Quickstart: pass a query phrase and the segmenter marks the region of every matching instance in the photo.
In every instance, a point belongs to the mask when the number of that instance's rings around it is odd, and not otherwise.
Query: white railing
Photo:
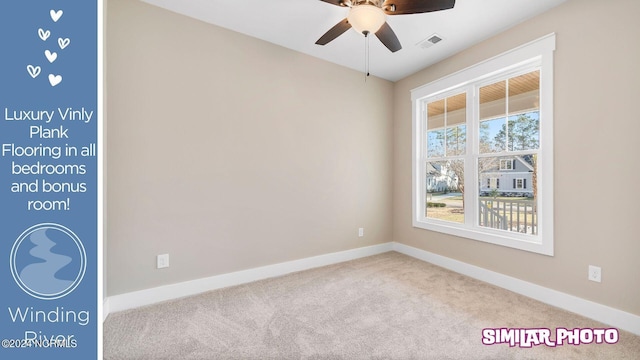
[[[535,200],[521,200],[493,199],[481,198],[479,202],[479,224],[482,226],[516,232],[522,233],[533,234],[537,234],[537,212]]]

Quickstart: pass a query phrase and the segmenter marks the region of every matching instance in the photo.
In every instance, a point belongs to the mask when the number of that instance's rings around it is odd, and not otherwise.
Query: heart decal
[[[42,66],[29,64],[26,67],[27,73],[34,79],[40,75],[42,71]],[[41,40],[46,42],[52,36],[52,31],[44,28],[38,28],[37,30],[38,36]],[[60,84],[64,77],[60,74],[57,75],[50,73],[48,76],[48,80],[51,86],[54,87]],[[46,49],[44,52],[45,57],[49,63],[53,63],[57,60],[58,56],[57,52]],[[63,15],[63,10],[59,9],[60,10],[51,9],[49,13],[53,22],[58,22]],[[57,43],[60,49],[62,50],[68,47],[71,41],[70,38],[61,38],[57,38]]]
[[[41,67],[39,66],[28,65],[27,68],[27,70],[29,74],[32,78],[36,78],[40,73],[41,71]]]
[[[56,11],[52,9],[51,11],[50,9],[50,15],[53,21],[56,22],[58,21],[63,14],[63,11],[61,10]]]
[[[45,41],[49,38],[50,34],[51,34],[49,30],[46,30],[46,31],[41,28],[38,29],[38,34],[41,39],[41,40]]]
[[[54,52],[53,53],[48,50],[46,50],[45,53],[45,55],[47,59],[50,63],[53,63],[57,58],[57,54],[58,53]]]
[[[60,48],[61,49],[65,49],[70,43],[70,39],[68,38],[58,38],[58,44]]]
[[[59,84],[62,80],[62,76],[60,75],[49,74],[48,77],[50,83],[52,87],[53,87]]]

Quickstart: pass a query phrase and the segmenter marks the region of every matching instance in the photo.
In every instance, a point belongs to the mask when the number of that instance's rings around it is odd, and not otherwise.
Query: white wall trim
[[[500,287],[534,299],[542,302],[606,324],[635,334],[640,336],[640,316],[626,312],[545,287],[466,263],[423,250],[399,243],[393,242],[393,250],[415,258]]]
[[[109,298],[107,298],[103,300],[102,313],[102,321],[104,322],[109,314],[110,310],[109,304],[110,306]]]
[[[290,273],[338,263],[387,252],[392,250],[393,243],[389,242],[382,244],[364,247],[291,261],[230,273],[168,285],[112,296],[105,301],[103,318],[107,318],[109,312],[115,312],[188,296],[226,287],[238,285],[264,279],[285,275]]]

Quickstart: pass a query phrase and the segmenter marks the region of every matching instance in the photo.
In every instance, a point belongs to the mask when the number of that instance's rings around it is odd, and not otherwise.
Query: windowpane
[[[503,117],[506,113],[506,81],[501,81],[490,85],[484,86],[480,88],[480,121],[498,117]]]
[[[529,154],[520,156],[487,157],[478,159],[479,189],[478,213],[480,226],[509,231],[536,235],[538,222],[536,189],[537,173],[536,154]]]
[[[460,223],[464,223],[463,189],[464,179],[464,160],[450,160],[448,161],[426,162],[426,194],[425,215],[427,218],[436,219]]]
[[[446,134],[446,140],[447,148],[446,155],[448,156],[465,154],[466,148],[466,93],[462,93],[457,95],[446,98],[446,125],[447,129]]]
[[[508,79],[509,97],[508,104],[509,114],[534,111],[539,109],[539,71],[535,71]]]
[[[462,155],[466,152],[466,93],[462,93],[443,99],[427,103],[427,158]]]
[[[499,135],[505,124],[505,117],[481,121],[479,126],[480,138],[479,147],[480,145],[480,153],[492,153],[504,151],[506,145],[504,137]]]
[[[538,149],[539,145],[539,79],[540,71],[531,72],[489,85],[480,88],[480,135],[479,150],[482,154],[508,151],[516,151]],[[504,119],[508,113],[508,122]],[[504,96],[508,92],[509,97]]]
[[[444,156],[444,146],[445,132],[444,128],[439,130],[427,131],[427,157],[440,157]]]
[[[508,135],[506,141],[508,141],[508,151],[530,150],[539,149],[539,111],[532,112],[510,116],[508,123]],[[504,128],[497,136],[498,139],[504,139]]]
[[[434,129],[441,128],[445,126],[444,118],[445,108],[445,101],[443,98],[442,100],[431,102],[427,104],[427,115],[428,113],[427,122],[427,129]]]
[[[447,149],[446,155],[450,156],[453,155],[460,155],[465,153],[466,145],[466,125],[462,124],[454,127],[449,127],[446,129]]]
[[[466,122],[466,93],[462,93],[457,95],[446,98],[447,117],[447,126],[458,124],[462,124]]]

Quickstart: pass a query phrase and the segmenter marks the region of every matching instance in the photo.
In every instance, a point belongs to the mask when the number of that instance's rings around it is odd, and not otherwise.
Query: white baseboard
[[[284,275],[295,272],[342,262],[391,251],[394,244],[390,242],[382,244],[322,255],[235,272],[158,287],[109,297],[104,306],[104,319],[111,312],[115,312],[197,294],[217,289]]]
[[[548,288],[459,261],[426,251],[402,244],[393,242],[393,250],[401,253],[465,275],[503,288],[551,305],[635,334],[640,336],[640,316],[626,312]]]
[[[102,313],[102,321],[104,322],[109,314],[110,310],[110,306],[109,298],[105,298],[103,302]]]

